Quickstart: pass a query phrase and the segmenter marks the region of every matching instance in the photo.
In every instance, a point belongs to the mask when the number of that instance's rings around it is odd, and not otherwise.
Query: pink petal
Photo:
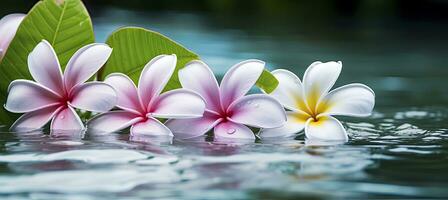
[[[106,62],[111,54],[112,50],[109,46],[105,44],[95,43],[83,47],[76,52],[69,61],[65,70],[64,75],[64,81],[67,91],[69,91],[75,86],[85,82],[97,72]]]
[[[13,39],[21,23],[26,15],[24,14],[17,13],[13,14],[10,14],[5,16],[1,19],[0,20],[0,49],[2,49],[5,53],[10,43]],[[3,56],[3,54],[0,54],[0,60]]]
[[[113,111],[98,115],[93,118],[87,122],[87,126],[89,130],[89,132],[98,133],[110,133],[122,130],[138,122],[143,120],[143,118],[137,115],[130,112],[119,110],[121,111]]]
[[[114,89],[110,85],[100,82],[89,82],[91,83],[82,84],[77,86],[72,90],[72,94],[73,98],[70,103],[70,104],[79,109],[96,112],[105,112],[112,109],[116,105],[117,101],[117,97]]]
[[[163,135],[167,136],[171,136],[173,135],[171,131],[163,124],[156,119],[154,118],[149,118],[145,121],[139,122],[135,124],[132,126],[130,131],[132,136],[143,136],[141,135],[156,136]]]
[[[145,107],[149,107],[151,101],[155,99],[162,91],[171,77],[175,69],[176,65],[177,59],[176,55],[161,55],[154,58],[146,64],[140,75],[138,92],[142,102]]]
[[[60,111],[63,107],[56,105],[57,106],[52,106],[38,110],[24,114],[18,119],[13,124],[10,129],[14,131],[29,131],[39,129],[46,125],[53,117],[56,113]]]
[[[347,133],[342,125],[338,120],[333,117],[329,116],[322,116],[318,118],[318,121],[314,121],[313,119],[309,119],[307,122],[305,126],[305,134],[307,139],[314,140],[323,140],[336,141],[334,140],[343,141],[347,141],[348,139]]]
[[[214,127],[220,122],[222,121],[222,118],[212,113],[205,111],[203,117],[198,118],[186,119],[174,119],[168,120],[165,124],[173,133],[175,137],[182,139],[187,139],[197,137],[205,134]]]
[[[77,131],[85,129],[81,120],[73,108],[69,106],[67,106],[59,111],[54,117],[51,124],[51,129],[54,130],[64,130]]]
[[[179,79],[182,86],[184,88],[192,90],[196,92],[202,96],[206,102],[206,108],[213,111],[217,112],[221,112],[219,88],[217,81],[213,73],[209,67],[202,61],[196,60],[197,61],[192,61],[179,71]]]
[[[35,80],[42,85],[50,89],[61,96],[65,94],[62,74],[57,56],[52,46],[46,40],[42,40],[34,49],[28,56],[28,65],[30,73]]]
[[[267,129],[262,129],[260,132],[260,137],[263,138],[286,137],[292,136],[297,133],[301,132],[304,128],[307,121],[310,117],[308,114],[299,111],[297,112],[288,111],[287,114],[287,123],[282,126],[277,128]]]
[[[205,103],[201,96],[196,93],[186,89],[175,89],[177,90],[172,90],[165,93],[155,100],[155,102],[153,105],[153,109],[151,109],[152,116],[162,118],[189,118],[202,117],[205,109]]]
[[[5,105],[5,109],[11,112],[20,113],[30,112],[38,110],[47,107],[56,105],[60,103],[58,98],[61,98],[50,90],[34,82],[27,80],[15,80],[9,85],[8,92],[9,92],[6,104]]]
[[[118,99],[117,106],[118,107],[125,110],[128,110],[135,113],[144,113],[146,109],[141,104],[138,94],[137,89],[132,80],[127,76],[123,74],[119,73],[115,73],[108,75],[108,76],[104,82],[112,86],[115,90],[117,94]]]
[[[214,130],[214,134],[215,138],[220,138],[239,139],[255,139],[255,136],[253,132],[247,126],[229,121],[225,122],[222,122],[217,125]]]
[[[245,95],[254,85],[262,73],[263,72],[265,63],[263,61],[255,60],[246,60],[235,65],[226,73],[222,80],[220,88],[221,100],[222,107],[225,109],[234,101],[239,98]]]
[[[286,121],[286,115],[284,109],[280,103],[276,100],[268,95],[260,94],[253,94],[241,98],[236,101],[229,106],[228,113],[231,113],[230,117],[232,121],[239,123],[244,124],[251,126],[263,128],[274,128],[282,126]]]

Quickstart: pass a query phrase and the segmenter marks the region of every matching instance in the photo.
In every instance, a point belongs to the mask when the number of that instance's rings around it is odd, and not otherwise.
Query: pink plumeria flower
[[[121,109],[99,115],[92,119],[88,123],[88,128],[97,134],[115,132],[131,126],[131,136],[172,136],[172,132],[162,123],[155,118],[197,118],[203,115],[205,107],[205,103],[201,96],[194,92],[186,89],[176,89],[161,94],[174,72],[177,61],[176,55],[160,55],[148,62],[140,74],[138,89],[134,84],[132,80],[126,75],[119,73],[110,74],[105,81],[117,90],[118,100],[117,107]]]
[[[26,15],[17,13],[18,14],[10,14],[5,16],[1,19],[0,20],[0,60],[2,59],[10,43],[14,37],[21,23]]]
[[[337,79],[342,69],[342,62],[329,62],[325,63],[315,62],[309,66],[304,75],[303,82],[294,74],[289,71],[281,69],[272,72],[275,77],[280,81],[279,86],[269,95],[280,101],[284,107],[291,110],[287,112],[287,122],[283,127],[272,129],[263,129],[260,134],[262,138],[290,136],[303,130],[304,128],[307,139],[335,141],[347,141],[348,137],[343,125],[333,116],[336,115],[362,117],[370,116],[375,103],[375,95],[372,89],[365,85],[357,83],[349,84],[330,91]]]
[[[265,63],[258,60],[248,60],[237,64],[230,69],[224,76],[220,87],[210,68],[204,63],[200,61],[192,61],[179,71],[179,78],[181,83],[184,88],[190,89],[200,94],[206,100],[206,110],[203,117],[194,119],[179,119],[169,120],[166,124],[172,130],[176,137],[186,139],[203,135],[213,128],[215,138],[220,139],[255,139],[254,133],[248,126],[259,128],[272,128],[282,126],[286,120],[285,111],[279,102],[273,98],[263,94],[259,94],[245,95],[254,85],[263,71]]]
[[[41,128],[51,120],[51,130],[84,130],[83,123],[75,111],[74,108],[95,112],[104,112],[110,110],[116,105],[117,99],[116,94],[113,88],[105,83],[97,82],[84,83],[98,71],[105,63],[113,50],[105,44],[91,44],[81,48],[75,53],[69,61],[63,76],[57,56],[53,48],[47,41],[43,40],[34,49],[28,56],[28,65],[30,74],[36,82],[28,80],[16,80],[11,83],[8,89],[9,93],[5,107],[8,111],[16,113],[26,113],[19,118],[11,127],[12,130],[29,130]]]

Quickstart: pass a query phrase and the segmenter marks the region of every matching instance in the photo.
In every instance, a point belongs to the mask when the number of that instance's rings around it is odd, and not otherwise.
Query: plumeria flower
[[[15,80],[10,84],[8,89],[9,93],[5,107],[8,111],[16,113],[26,113],[19,118],[11,127],[12,130],[37,129],[41,128],[51,120],[51,130],[84,130],[83,123],[75,111],[74,108],[95,112],[104,112],[113,108],[117,101],[117,96],[113,88],[105,83],[97,82],[84,83],[98,71],[105,63],[113,50],[105,44],[91,44],[83,47],[76,52],[69,61],[63,76],[57,56],[53,48],[47,41],[43,40],[34,49],[28,56],[28,65],[30,74],[36,82],[28,80]]]
[[[179,119],[169,120],[166,124],[173,132],[175,136],[184,139],[191,138],[203,135],[213,128],[215,138],[221,138],[255,139],[253,132],[248,126],[259,128],[273,128],[281,126],[285,123],[286,119],[284,110],[280,103],[275,99],[264,94],[259,94],[245,95],[254,85],[263,71],[265,63],[257,60],[248,60],[237,64],[230,69],[224,76],[220,86],[219,86],[210,68],[204,63],[200,61],[192,61],[179,71],[179,79],[183,87],[194,91],[200,94],[206,100],[206,110],[202,118],[190,119]]]
[[[287,122],[283,127],[272,129],[263,129],[259,135],[263,138],[286,136],[290,136],[295,133],[305,130],[305,134],[308,139],[327,140],[347,140],[348,136],[342,124],[332,116],[336,115],[362,117],[369,116],[373,109],[375,101],[375,95],[372,89],[365,85],[357,83],[349,84],[330,91],[337,79],[342,69],[342,62],[329,62],[325,63],[315,62],[309,66],[304,75],[303,80],[303,84],[296,75],[289,71],[281,69],[272,72],[275,77],[279,80],[279,86],[269,95],[280,101],[284,107],[291,110],[287,112]]]
[[[176,55],[160,55],[148,62],[142,71],[139,80],[138,89],[129,77],[120,73],[115,73],[111,74],[106,78],[105,82],[111,85],[117,91],[118,99],[117,107],[121,109],[98,115],[88,122],[88,128],[97,133],[106,133],[115,132],[131,126],[131,136],[172,136],[172,132],[162,123],[155,118],[193,118],[201,117],[205,108],[205,103],[201,96],[194,92],[186,89],[176,89],[161,94],[167,83],[174,72],[177,60]]]
[[[16,13],[18,14],[10,14],[5,16],[1,19],[0,20],[0,60],[2,59],[10,43],[14,37],[20,24],[23,20],[26,15],[24,14],[20,14]]]

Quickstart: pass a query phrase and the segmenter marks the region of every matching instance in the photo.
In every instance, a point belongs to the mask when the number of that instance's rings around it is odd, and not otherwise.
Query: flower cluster
[[[110,74],[104,82],[94,81],[88,82],[107,61],[113,50],[107,45],[98,43],[88,45],[78,50],[69,61],[63,74],[56,54],[51,44],[43,39],[28,56],[28,70],[34,80],[16,80],[10,83],[5,109],[14,113],[25,113],[11,126],[11,130],[33,130],[42,128],[51,121],[50,130],[71,130],[82,131],[86,129],[76,109],[99,114],[86,122],[89,132],[100,134],[114,132],[130,127],[131,136],[153,135],[173,136],[185,139],[201,136],[212,130],[216,139],[256,139],[252,128],[260,129],[260,138],[280,137],[291,136],[303,130],[307,138],[325,140],[347,140],[347,134],[342,124],[332,116],[338,115],[355,116],[361,117],[370,115],[373,109],[375,96],[370,88],[361,84],[350,84],[330,91],[342,70],[341,62],[314,63],[309,66],[304,75],[303,82],[292,72],[280,69],[272,72],[279,82],[278,87],[270,94],[247,94],[259,79],[265,68],[265,62],[258,60],[246,60],[231,67],[219,84],[210,68],[203,61],[195,60],[185,65],[177,74],[182,88],[163,92],[166,85],[175,72],[177,61],[176,55],[161,55],[154,58],[145,65],[140,75],[138,86],[125,74],[117,73]],[[0,21],[0,60],[6,51],[24,15],[17,14],[7,16]]]

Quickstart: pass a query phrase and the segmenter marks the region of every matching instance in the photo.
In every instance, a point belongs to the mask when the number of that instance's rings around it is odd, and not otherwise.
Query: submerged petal
[[[100,82],[92,82],[76,86],[72,91],[73,98],[70,103],[70,104],[79,109],[95,112],[105,112],[112,109],[116,105],[117,101],[117,97],[114,89],[110,85]]]
[[[186,119],[174,119],[168,120],[165,124],[173,133],[175,137],[182,139],[187,139],[197,137],[205,134],[223,120],[215,114],[205,111],[203,117],[198,118]]]
[[[141,104],[136,87],[132,80],[127,76],[123,74],[119,73],[115,73],[108,75],[104,82],[112,86],[115,90],[117,94],[118,101],[117,103],[117,107],[122,108],[120,109],[128,110],[135,113],[144,113],[146,108],[144,108]]]
[[[87,122],[87,126],[89,130],[89,132],[98,133],[110,133],[122,130],[138,122],[143,120],[143,118],[133,113],[125,111],[120,110],[118,111],[112,111],[102,114],[96,116]]]
[[[330,116],[320,116],[317,121],[314,121],[314,119],[309,119],[306,124],[305,127],[305,134],[308,139],[327,140],[338,140],[347,141],[348,139],[347,133],[341,123],[336,119]]]
[[[305,128],[305,125],[307,121],[310,117],[307,113],[302,112],[298,112],[288,111],[287,114],[287,122],[283,126],[276,128],[266,129],[262,129],[260,132],[260,137],[263,138],[284,137],[288,137],[300,132]]]
[[[286,117],[285,112],[283,108],[279,102],[273,98],[267,95],[261,94],[253,94],[241,98],[236,101],[229,106],[228,113],[231,113],[229,117],[233,121],[238,123],[245,124],[251,126],[263,128],[274,128],[282,126],[286,121]]]
[[[1,19],[0,20],[0,47],[4,52],[0,54],[0,61],[8,48],[10,43],[13,39],[21,23],[25,17],[27,15],[19,13],[14,13],[16,14],[10,14],[5,16]]]
[[[156,119],[154,118],[149,118],[145,121],[139,122],[135,124],[132,126],[130,131],[132,136],[141,136],[145,135],[152,136],[173,136],[172,132],[163,124]]]
[[[327,115],[333,115],[356,116],[369,116],[374,108],[375,100],[375,95],[372,89],[365,85],[354,83],[356,84],[351,84],[340,87],[332,91],[327,95],[323,98],[318,107],[318,112]]]
[[[168,82],[172,75],[175,69],[177,61],[177,57],[173,54],[174,55],[161,55],[154,58],[146,64],[140,75],[138,89],[139,95],[143,104],[146,108],[150,106],[151,101],[158,97]]]
[[[51,124],[51,129],[54,130],[64,130],[77,131],[85,129],[81,120],[75,111],[71,106],[67,106],[67,107],[61,109],[54,117]]]
[[[304,100],[305,98],[303,92],[303,86],[301,80],[293,73],[287,70],[279,69],[271,72],[276,77],[279,82],[279,84],[276,89],[269,94],[271,96],[278,100],[285,108],[296,111],[300,110],[308,113],[308,109]]]
[[[62,72],[60,66],[57,56],[52,46],[45,40],[44,40],[38,44],[28,56],[28,65],[30,73],[34,80],[58,94],[60,95],[64,95],[64,88]]]
[[[106,44],[94,43],[83,47],[76,52],[69,61],[65,70],[64,75],[64,79],[66,90],[69,91],[75,86],[85,82],[91,77],[105,64],[112,52],[112,48],[111,48]]]
[[[214,133],[214,137],[219,139],[219,138],[240,139],[255,139],[255,136],[251,129],[244,125],[235,123],[230,121],[225,121],[227,122],[222,122],[215,126]]]
[[[15,80],[9,85],[8,92],[9,92],[5,106],[5,109],[11,112],[22,113],[34,111],[47,107],[53,106],[59,104],[59,96],[50,90],[34,82],[27,80]]]
[[[163,94],[158,98],[157,98],[152,106],[151,112],[152,116],[162,118],[195,118],[200,117],[203,115],[205,108],[205,103],[201,96],[194,92],[186,89],[175,89],[167,92]]]
[[[217,81],[213,73],[209,67],[203,62],[198,60],[196,60],[189,63],[183,68],[179,72],[179,80],[183,88],[190,89],[199,94],[203,97],[206,102],[206,108],[213,111],[217,112],[221,111],[220,99],[219,88]]]
[[[234,101],[239,98],[245,95],[255,84],[264,70],[265,62],[258,60],[246,60],[235,65],[225,74],[222,80],[220,87],[220,93],[221,103],[224,110]]]
[[[10,129],[14,131],[29,131],[39,129],[46,125],[53,117],[56,113],[60,111],[63,107],[62,107],[58,105],[54,105],[56,106],[52,106],[38,110],[24,114],[14,122]]]

